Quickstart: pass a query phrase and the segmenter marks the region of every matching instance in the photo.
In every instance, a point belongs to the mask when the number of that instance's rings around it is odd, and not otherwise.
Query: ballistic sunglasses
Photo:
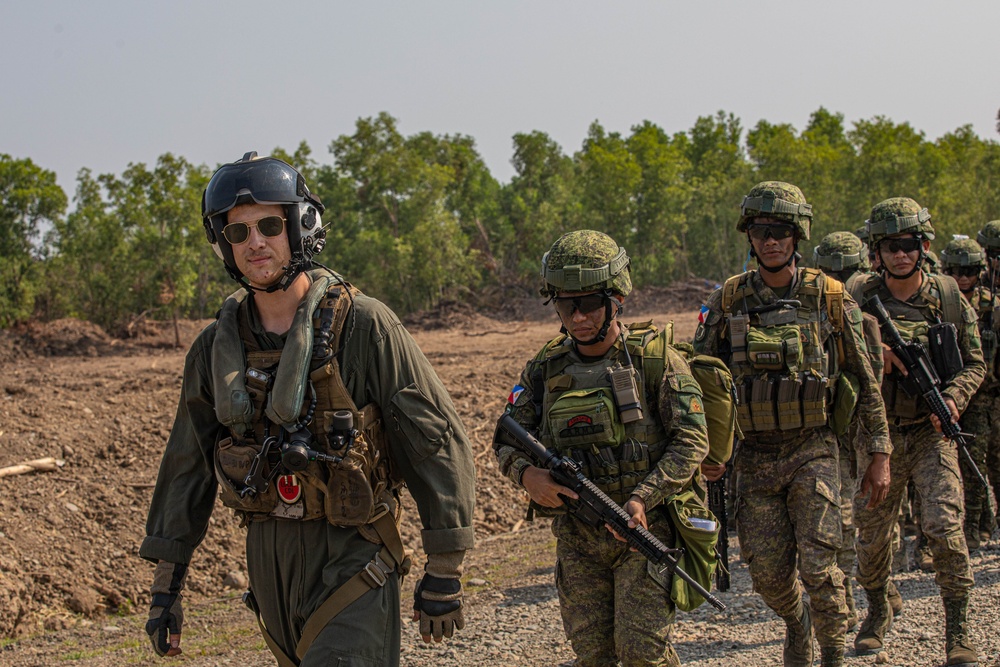
[[[752,224],[748,226],[748,232],[751,238],[759,242],[762,242],[769,238],[773,238],[777,240],[785,239],[793,236],[795,229],[793,225],[777,224]]]
[[[235,246],[245,243],[249,240],[251,227],[256,227],[262,236],[270,238],[279,236],[284,228],[285,218],[273,215],[264,217],[252,222],[236,222],[228,223],[222,230],[223,235],[230,244]]]
[[[883,242],[888,252],[895,253],[901,250],[905,253],[915,252],[921,248],[922,240],[918,238],[903,238],[901,239],[888,239]]]
[[[579,296],[565,297],[554,297],[553,300],[557,313],[566,320],[571,317],[576,310],[585,315],[593,312],[605,306],[605,302],[609,298],[602,293],[596,293]]]
[[[955,267],[949,267],[944,269],[944,271],[947,275],[963,277],[973,277],[979,275],[983,268],[979,266],[957,266]]]

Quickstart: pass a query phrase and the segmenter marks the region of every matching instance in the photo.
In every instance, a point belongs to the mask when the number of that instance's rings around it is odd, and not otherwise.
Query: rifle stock
[[[954,442],[984,488],[989,488],[987,482],[967,449],[966,439],[972,439],[974,435],[961,432],[959,424],[952,422],[952,415],[940,390],[940,379],[925,349],[917,343],[904,341],[895,325],[885,309],[878,295],[872,295],[865,304],[871,307],[883,333],[883,338],[903,364],[909,374],[904,387],[921,394],[931,411],[940,420],[942,434]]]
[[[504,413],[498,421],[494,437],[495,445],[509,445],[529,456],[537,466],[546,468],[557,483],[571,489],[578,494],[579,500],[562,497],[571,513],[584,522],[595,527],[607,524],[631,546],[650,561],[667,569],[682,579],[714,607],[723,612],[727,606],[697,582],[679,566],[675,557],[683,554],[683,549],[673,549],[668,547],[641,525],[632,528],[628,526],[630,516],[581,472],[579,464],[571,458],[563,457],[549,450],[508,414]]]

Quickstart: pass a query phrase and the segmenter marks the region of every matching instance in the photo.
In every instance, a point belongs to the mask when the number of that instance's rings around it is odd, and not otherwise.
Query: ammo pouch
[[[278,503],[278,497],[275,484],[271,483],[263,493],[251,494],[241,497],[234,480],[238,480],[241,487],[260,448],[237,442],[222,429],[215,448],[214,465],[223,504],[228,507],[251,513],[269,513],[274,510]],[[268,469],[261,472],[267,478]]]
[[[829,420],[831,428],[836,436],[841,438],[847,435],[849,426],[853,418],[860,392],[860,384],[855,376],[841,369],[836,385],[834,401]]]
[[[915,419],[921,416],[923,401],[921,397],[916,395],[910,395],[905,389],[899,372],[895,371],[885,377],[882,387],[882,393],[887,415],[904,419]]]
[[[929,354],[942,384],[945,385],[964,368],[959,346],[956,326],[950,322],[944,322],[931,326],[928,331],[929,347]]]
[[[827,423],[826,379],[811,371],[774,377],[764,376],[754,376],[737,385],[738,406],[737,411],[741,430],[745,433],[756,432],[789,431],[822,426]]]
[[[719,534],[719,523],[693,485],[689,488],[665,500],[675,536],[675,546],[683,548],[684,552],[678,559],[678,566],[690,575],[690,577],[707,590],[711,590],[713,576],[718,563],[716,556],[716,546]],[[683,611],[691,611],[704,603],[704,598],[692,589],[689,584],[677,576],[673,576],[670,589],[672,599],[677,608]]]

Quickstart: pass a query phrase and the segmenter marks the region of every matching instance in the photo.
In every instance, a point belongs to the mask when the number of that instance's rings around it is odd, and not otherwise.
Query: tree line
[[[646,120],[626,134],[608,131],[595,120],[577,151],[570,155],[543,131],[514,134],[511,181],[502,184],[489,172],[470,135],[400,134],[396,119],[386,113],[358,120],[353,134],[337,137],[328,147],[332,162],[320,162],[304,141],[292,153],[278,147],[272,153],[297,167],[327,207],[328,244],[318,259],[403,314],[434,306],[444,298],[494,306],[537,290],[540,256],[561,233],[582,227],[606,231],[630,252],[635,286],[663,286],[695,276],[719,280],[742,269],[748,245],[734,227],[743,195],[759,180],[787,180],[801,187],[815,211],[812,239],[799,247],[806,260],[823,234],[861,227],[872,205],[889,196],[909,195],[931,210],[940,248],[956,233],[973,235],[986,222],[1000,217],[1000,145],[964,126],[933,141],[911,126],[879,116],[845,125],[844,115],[819,108],[803,130],[762,120],[746,132],[735,115],[723,112],[699,118],[689,130],[672,134]],[[78,172],[72,208],[54,173],[26,159],[0,153],[0,328],[30,319],[82,318],[118,333],[142,315],[159,319],[212,317],[223,296],[236,289],[205,239],[200,214],[201,194],[214,169],[168,153],[151,166],[131,163],[120,175]]]

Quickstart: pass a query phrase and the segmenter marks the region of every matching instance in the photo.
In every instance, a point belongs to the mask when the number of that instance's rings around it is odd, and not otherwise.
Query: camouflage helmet
[[[977,234],[977,242],[988,252],[1000,252],[1000,220],[994,220],[987,223]]]
[[[867,224],[864,224],[856,230],[854,234],[857,238],[867,245],[869,238],[870,234],[868,229]]]
[[[543,296],[554,296],[558,291],[577,292],[592,290],[609,290],[626,297],[631,291],[632,285],[629,269],[630,261],[626,251],[605,233],[593,230],[578,230],[562,235],[542,257],[541,276],[545,284],[541,291]]]
[[[942,268],[966,266],[977,266],[984,267],[986,263],[986,254],[978,243],[967,237],[962,237],[951,240],[939,256]]]
[[[766,217],[792,224],[798,229],[802,237],[808,240],[810,236],[810,224],[812,216],[812,206],[808,204],[801,190],[796,186],[785,182],[775,181],[766,181],[755,185],[745,197],[741,205],[741,214],[737,223],[737,231],[745,232],[749,223],[756,217]]]
[[[935,236],[929,212],[912,199],[907,197],[895,197],[884,200],[873,207],[869,219],[866,223],[869,233],[869,243],[878,244],[884,237],[907,233],[915,233],[927,240],[933,240]]]
[[[845,270],[867,270],[871,267],[868,255],[868,247],[853,233],[844,231],[827,234],[814,249],[813,259],[815,264],[822,269],[837,272]]]

